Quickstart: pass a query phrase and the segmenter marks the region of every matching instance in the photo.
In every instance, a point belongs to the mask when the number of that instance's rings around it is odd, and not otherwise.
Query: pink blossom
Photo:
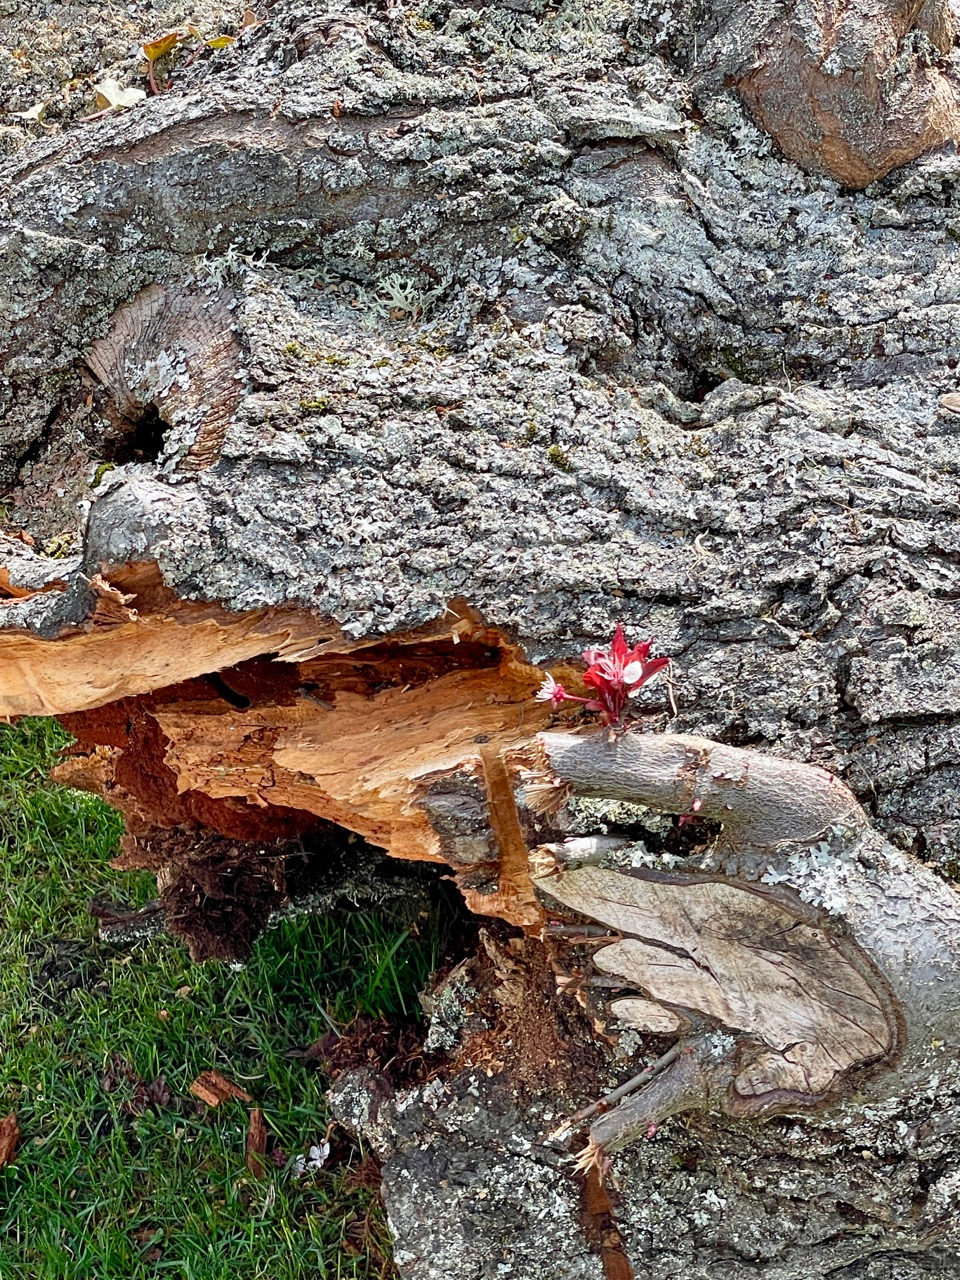
[[[583,678],[586,684],[597,691],[597,699],[602,705],[607,723],[616,726],[620,724],[627,699],[635,697],[647,681],[670,663],[666,658],[649,659],[652,641],[642,642],[631,649],[627,645],[622,624],[618,624],[609,650],[591,649],[584,651],[583,657],[588,666]]]
[[[535,696],[537,701],[550,702],[556,707],[570,697],[562,684],[558,683],[551,674],[547,673],[541,687]]]
[[[584,698],[572,695],[548,673],[536,696],[537,700],[551,703],[555,708],[565,701],[578,701],[588,709],[602,712],[604,722],[613,727],[620,727],[627,700],[636,696],[647,681],[669,664],[669,658],[649,658],[652,641],[645,641],[631,648],[627,645],[622,624],[618,624],[609,649],[588,649],[582,654],[587,667],[582,680],[594,691],[594,697]]]

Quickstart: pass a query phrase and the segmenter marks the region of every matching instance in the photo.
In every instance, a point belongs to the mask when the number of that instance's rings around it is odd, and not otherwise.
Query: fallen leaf
[[[10,112],[10,117],[14,119],[20,119],[30,122],[42,123],[42,118],[44,113],[49,105],[49,101],[41,101],[33,104],[24,111],[14,112]]]
[[[264,1177],[265,1171],[264,1157],[266,1152],[266,1144],[267,1132],[262,1111],[256,1108],[250,1111],[246,1147],[246,1167],[253,1176],[259,1179]]]
[[[172,1099],[172,1094],[167,1084],[165,1077],[161,1075],[145,1086],[144,1097],[147,1102],[157,1106],[164,1107],[168,1106]]]
[[[93,87],[97,97],[97,105],[102,109],[127,108],[135,105],[146,98],[146,91],[132,86],[122,87],[115,78],[107,78]]]
[[[21,1135],[16,1116],[12,1112],[0,1121],[0,1169],[2,1169],[13,1161]]]
[[[211,1107],[215,1107],[228,1100],[235,1099],[246,1102],[253,1102],[252,1096],[216,1071],[207,1071],[200,1074],[189,1086],[189,1092]]]
[[[149,1083],[140,1076],[126,1059],[116,1054],[111,1058],[100,1083],[105,1092],[113,1094],[125,1086],[129,1095],[120,1102],[120,1112],[127,1115],[141,1115],[148,1106],[167,1107],[172,1099],[172,1094],[163,1075]]]
[[[145,57],[151,62],[155,61],[176,47],[184,39],[184,32],[178,29],[169,31],[142,45],[142,50]]]

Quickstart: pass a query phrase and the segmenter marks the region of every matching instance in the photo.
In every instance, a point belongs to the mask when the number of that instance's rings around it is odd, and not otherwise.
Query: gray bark
[[[0,341],[0,477],[7,533],[24,529],[37,544],[0,540],[0,714],[89,712],[261,656],[285,671],[323,644],[366,645],[456,616],[462,600],[533,663],[571,658],[584,643],[605,643],[616,620],[674,658],[673,700],[659,683],[639,700],[645,726],[823,767],[851,789],[878,834],[885,891],[902,905],[937,873],[936,901],[960,867],[960,487],[957,462],[960,270],[952,195],[960,164],[950,144],[935,148],[858,192],[797,167],[754,122],[771,117],[764,86],[736,89],[769,31],[805,18],[800,6],[596,3],[314,7],[288,0],[234,46],[183,71],[172,90],[129,111],[29,140],[3,161]],[[571,994],[542,990],[574,1052],[607,1054],[600,1071],[532,1070],[506,1052],[492,1075],[451,1032],[445,1078],[394,1098],[369,1081],[342,1080],[335,1105],[380,1150],[399,1267],[406,1280],[614,1276],[626,1256],[636,1276],[870,1280],[960,1276],[960,1064],[955,1015],[927,1022],[934,1064],[877,1098],[849,1092],[825,1109],[748,1122],[714,1113],[679,1116],[612,1158],[619,1246],[582,1230],[580,1185],[547,1133],[664,1048],[627,1030],[601,1043]],[[174,606],[214,606],[244,629],[242,652],[165,639],[71,696],[62,654]],[[928,4],[896,53],[904,76],[933,66],[949,88],[956,73],[939,6]],[[482,962],[508,1023],[518,981],[501,958]],[[158,565],[162,585],[130,601],[132,565]],[[187,815],[216,829],[233,797]],[[643,814],[655,866],[660,826]],[[720,873],[756,879],[760,870],[730,863]],[[617,817],[601,805],[585,834]]]

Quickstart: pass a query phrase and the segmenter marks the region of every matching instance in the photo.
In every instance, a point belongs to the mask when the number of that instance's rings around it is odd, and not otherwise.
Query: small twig
[[[575,937],[585,937],[595,940],[606,940],[617,941],[621,940],[622,935],[611,931],[606,926],[600,925],[555,923],[549,922],[543,926],[542,935],[569,939]]]
[[[205,42],[201,41],[183,64],[182,70],[185,70],[191,66],[204,51],[207,47]]]
[[[673,683],[673,665],[672,660],[669,666],[664,673],[664,684],[666,688],[672,712],[672,717],[675,721],[679,714],[674,694]]]
[[[679,1044],[674,1046],[637,1075],[602,1098],[577,1112],[566,1120],[563,1125],[549,1137],[553,1138],[569,1131],[601,1111],[607,1110],[618,1102],[629,1093],[633,1091],[664,1070],[677,1059],[681,1051]]]

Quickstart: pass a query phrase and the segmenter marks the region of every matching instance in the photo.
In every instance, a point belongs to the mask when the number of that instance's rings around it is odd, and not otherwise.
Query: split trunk
[[[945,4],[851,4],[835,19],[799,4],[654,6],[594,0],[405,8],[287,1],[227,49],[174,65],[171,89],[131,109],[27,139],[29,120],[6,131],[0,331],[0,715],[57,715],[78,740],[60,777],[98,791],[126,814],[125,865],[156,870],[166,919],[199,957],[245,955],[272,911],[296,892],[304,861],[373,868],[369,848],[441,868],[483,924],[480,946],[430,996],[431,1082],[398,1092],[382,1077],[342,1076],[333,1104],[379,1151],[399,1270],[407,1280],[687,1277],[883,1280],[960,1276],[960,908],[954,883],[960,863],[960,404],[953,16]],[[627,734],[599,732],[587,714],[534,699],[546,670],[577,690],[579,649],[607,642],[617,621],[674,662],[637,700]],[[624,1101],[598,1099],[645,1071]]]

